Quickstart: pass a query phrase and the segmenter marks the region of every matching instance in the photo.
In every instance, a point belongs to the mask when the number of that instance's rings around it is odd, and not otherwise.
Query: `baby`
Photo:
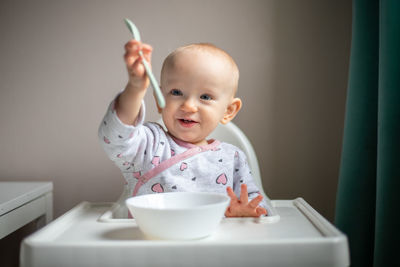
[[[237,66],[229,54],[211,44],[194,44],[178,48],[165,59],[161,73],[161,89],[166,101],[165,109],[158,107],[167,131],[156,123],[144,122],[145,108],[143,99],[149,84],[139,51],[143,51],[143,57],[151,63],[152,46],[131,39],[126,45],[124,57],[129,77],[126,87],[111,104],[98,131],[102,145],[110,159],[120,168],[126,180],[126,186],[131,196],[154,193],[188,191],[193,192],[215,192],[226,194],[232,199],[225,213],[226,217],[258,217],[267,213],[268,208],[253,180],[244,153],[235,146],[216,140],[206,140],[207,136],[216,128],[219,123],[226,124],[234,118],[242,106],[241,100],[235,96],[238,85],[239,73]]]

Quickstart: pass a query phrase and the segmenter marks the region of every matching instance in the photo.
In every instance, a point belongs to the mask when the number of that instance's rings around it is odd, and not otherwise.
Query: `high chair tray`
[[[216,232],[205,239],[185,241],[153,240],[146,239],[133,220],[123,222],[105,223],[98,220],[104,213],[112,207],[112,203],[95,203],[83,202],[37,232],[28,237],[21,243],[21,267],[72,266],[214,266],[308,266],[349,266],[349,256],[347,238],[301,198],[293,200],[275,200],[271,202],[280,216],[279,222],[272,223],[261,219],[243,218],[224,218]]]

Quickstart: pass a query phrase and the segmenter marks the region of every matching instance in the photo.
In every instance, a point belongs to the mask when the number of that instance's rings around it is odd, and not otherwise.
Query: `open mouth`
[[[180,121],[184,123],[187,123],[196,122],[192,120],[180,119]]]
[[[179,120],[180,124],[185,127],[190,127],[196,124],[197,122],[192,120],[180,119]]]

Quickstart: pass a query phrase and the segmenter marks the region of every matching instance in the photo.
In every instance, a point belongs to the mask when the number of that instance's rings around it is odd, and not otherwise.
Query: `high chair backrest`
[[[232,122],[225,124],[219,124],[215,130],[210,134],[208,138],[215,139],[234,145],[241,149],[246,155],[248,163],[250,167],[254,181],[259,188],[263,196],[267,197],[263,189],[260,171],[258,162],[256,154],[249,140],[239,127]]]

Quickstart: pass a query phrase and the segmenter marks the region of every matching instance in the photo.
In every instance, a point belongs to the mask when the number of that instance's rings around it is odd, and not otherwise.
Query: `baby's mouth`
[[[181,119],[179,119],[180,121],[185,123],[196,122],[192,120]]]
[[[197,122],[192,120],[182,119],[178,119],[181,125],[185,127],[190,127],[194,126]]]

